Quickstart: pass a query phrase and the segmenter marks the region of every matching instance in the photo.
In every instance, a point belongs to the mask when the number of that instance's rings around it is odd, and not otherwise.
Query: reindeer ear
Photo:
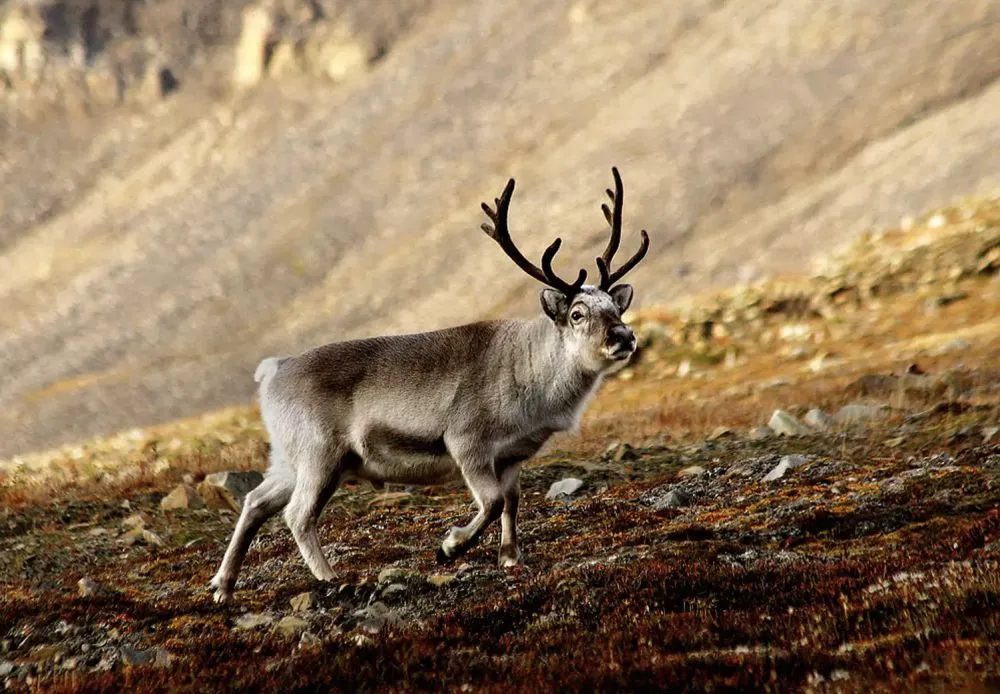
[[[547,288],[542,290],[540,294],[541,304],[544,312],[553,322],[560,323],[565,321],[569,303],[568,299],[562,292]]]
[[[631,304],[633,297],[633,287],[628,284],[620,284],[611,289],[609,293],[619,310],[620,314],[624,314]]]

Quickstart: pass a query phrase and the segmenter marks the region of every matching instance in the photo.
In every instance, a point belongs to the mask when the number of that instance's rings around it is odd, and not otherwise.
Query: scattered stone
[[[653,501],[652,506],[655,510],[663,510],[673,508],[679,508],[689,506],[691,502],[690,496],[681,490],[675,489],[671,489],[664,495]]]
[[[226,509],[240,512],[244,500],[247,494],[259,485],[263,480],[263,475],[255,470],[245,472],[223,472],[210,474],[198,485],[197,492],[204,501],[207,507],[213,509]]]
[[[387,625],[398,625],[401,621],[397,613],[389,608],[379,600],[370,605],[355,612],[353,615],[362,619],[358,626],[364,631],[371,634],[377,634]]]
[[[748,439],[752,441],[760,441],[768,439],[775,435],[774,430],[767,426],[758,426],[749,430],[747,434]]]
[[[832,422],[831,418],[821,409],[817,408],[813,408],[808,411],[803,420],[806,425],[818,430],[826,430],[831,426]]]
[[[406,585],[401,583],[391,583],[384,588],[381,592],[382,596],[386,597],[400,593],[406,591]]]
[[[768,425],[778,436],[795,436],[808,434],[812,431],[791,414],[779,409],[774,411]]]
[[[395,583],[407,580],[416,573],[412,570],[402,567],[386,567],[378,575],[378,584]]]
[[[379,47],[372,37],[360,32],[355,31],[346,23],[336,23],[320,34],[307,46],[306,59],[317,71],[336,83],[344,82],[366,72],[372,60],[378,55]]]
[[[850,404],[842,407],[833,417],[834,424],[843,425],[853,425],[885,418],[888,414],[888,405],[883,405]]]
[[[795,454],[783,456],[774,468],[764,476],[763,481],[767,482],[781,479],[789,471],[803,465],[812,459],[808,456]]]
[[[0,660],[0,677],[5,677],[11,675],[15,671],[16,667],[14,663],[4,660]]]
[[[677,369],[677,377],[683,378],[689,375],[691,371],[691,361],[688,359],[684,359],[679,365]]]
[[[138,512],[127,517],[122,521],[122,525],[131,528],[142,528],[151,523],[151,519],[146,513]]]
[[[830,674],[830,681],[844,681],[850,679],[850,675],[847,670],[839,669],[835,669]]]
[[[254,86],[261,80],[265,69],[267,45],[271,39],[274,23],[271,11],[266,7],[251,4],[243,10],[242,29],[236,50],[233,80],[235,86],[242,89]]]
[[[274,623],[274,618],[269,615],[257,613],[245,613],[235,620],[234,628],[238,630],[250,630],[264,626],[269,626]]]
[[[304,631],[301,635],[298,645],[299,648],[311,648],[318,647],[321,643],[321,639],[316,635],[308,631]]]
[[[289,615],[282,618],[274,627],[275,630],[288,637],[295,636],[307,628],[308,624],[304,619],[293,615]]]
[[[825,352],[820,352],[809,361],[808,367],[811,372],[818,373],[822,371],[827,365],[829,355]]]
[[[1000,427],[996,426],[990,426],[982,428],[983,443],[986,444],[990,443],[1000,432]]]
[[[682,478],[691,478],[703,475],[707,471],[701,466],[697,465],[693,465],[684,468],[678,472],[678,476]]]
[[[309,591],[297,595],[290,599],[290,605],[295,612],[305,612],[310,610],[317,604],[317,595],[315,592]]]
[[[428,583],[436,587],[441,587],[455,580],[456,575],[448,574],[431,574],[427,579]]]
[[[604,457],[614,462],[624,462],[637,460],[639,456],[630,444],[622,442],[617,442],[610,445],[605,452]]]
[[[194,488],[188,484],[180,484],[160,501],[160,508],[165,511],[181,509],[196,509],[205,507],[205,503]]]
[[[164,544],[161,538],[156,534],[142,527],[136,527],[121,536],[121,540],[125,545],[130,546],[137,544],[142,544],[160,547]]]
[[[552,500],[559,498],[561,496],[571,496],[577,492],[584,484],[582,480],[575,478],[565,478],[552,484],[546,494],[546,498]]]
[[[127,666],[132,667],[151,665],[158,667],[168,667],[174,657],[167,650],[160,648],[153,648],[140,650],[127,646],[120,648],[119,655],[121,662]]]
[[[96,596],[101,590],[101,585],[89,578],[86,577],[79,580],[77,584],[80,597],[89,598]]]
[[[728,428],[723,426],[719,426],[714,429],[710,434],[706,440],[713,441],[723,437],[730,436],[733,434],[732,430]]]

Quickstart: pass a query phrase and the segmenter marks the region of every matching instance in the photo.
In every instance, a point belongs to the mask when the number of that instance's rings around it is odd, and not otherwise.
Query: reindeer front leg
[[[478,513],[470,523],[463,527],[452,527],[446,536],[437,554],[437,560],[441,563],[448,562],[465,553],[477,543],[490,524],[497,520],[503,512],[505,503],[500,483],[494,470],[493,454],[474,444],[461,444],[454,447],[448,446],[460,468],[463,477],[479,508]]]
[[[517,532],[517,517],[519,504],[520,490],[519,480],[520,476],[520,464],[516,463],[501,471],[500,482],[504,503],[501,519],[502,530],[498,564],[503,568],[516,566],[521,563],[521,553],[518,547]]]

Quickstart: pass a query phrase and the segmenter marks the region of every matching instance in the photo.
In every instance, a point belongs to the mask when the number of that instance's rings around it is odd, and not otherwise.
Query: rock
[[[311,610],[317,604],[317,595],[315,592],[309,591],[297,595],[290,599],[290,605],[295,612],[303,612]]]
[[[89,598],[96,596],[101,590],[101,585],[89,578],[86,577],[79,580],[77,584],[80,597]]]
[[[274,48],[267,66],[268,73],[275,78],[280,78],[296,74],[300,74],[302,71],[301,57],[299,47],[296,43],[289,41],[281,41]]]
[[[197,492],[204,501],[206,506],[213,509],[228,509],[239,513],[246,495],[260,484],[263,480],[263,475],[255,470],[245,472],[223,472],[210,474],[198,485]]]
[[[810,429],[799,421],[796,417],[780,409],[774,411],[768,425],[778,436],[797,436],[811,433]]]
[[[305,630],[301,635],[298,645],[299,648],[311,648],[318,647],[321,643],[321,639],[313,633]]]
[[[814,408],[809,410],[803,419],[804,423],[816,430],[825,430],[829,428],[833,421],[822,409]]]
[[[561,496],[571,496],[577,492],[584,484],[582,480],[575,478],[565,478],[552,484],[546,494],[546,498],[552,500],[556,499]]]
[[[881,419],[888,415],[888,405],[849,404],[842,407],[832,418],[835,424],[844,426],[858,424],[870,421]]]
[[[448,574],[431,574],[427,579],[428,583],[436,587],[441,587],[455,580],[456,575]]]
[[[691,478],[703,475],[707,471],[702,467],[697,465],[693,465],[684,468],[678,472],[678,476],[682,478]]]
[[[270,626],[275,620],[269,615],[257,613],[245,613],[235,620],[234,628],[238,630],[250,630],[264,626]]]
[[[274,630],[278,631],[285,636],[295,636],[307,628],[308,622],[300,617],[289,615],[284,617],[274,626]]]
[[[270,40],[274,22],[270,9],[256,5],[250,5],[243,10],[241,33],[236,47],[235,66],[233,78],[234,86],[243,89],[256,85],[264,75],[267,46]]]
[[[781,458],[777,466],[776,466],[764,476],[763,481],[767,482],[781,479],[788,471],[796,468],[808,462],[812,458],[802,455],[786,455]]]
[[[624,462],[636,460],[640,457],[629,443],[617,442],[612,444],[605,450],[604,457],[614,462]]]
[[[406,591],[406,585],[401,583],[391,583],[384,588],[381,592],[382,596],[386,597]]]
[[[368,35],[353,31],[347,24],[339,23],[318,37],[313,43],[314,47],[311,51],[310,61],[320,73],[336,83],[344,82],[367,71],[371,61],[378,56],[380,49],[376,42]]]
[[[151,519],[146,513],[139,512],[127,517],[122,521],[122,525],[131,528],[142,528],[151,523]]]
[[[749,430],[747,434],[748,439],[752,441],[759,441],[768,439],[775,435],[774,430],[767,426],[758,426]]]
[[[397,613],[389,608],[381,601],[377,601],[372,604],[355,612],[354,616],[358,617],[362,620],[359,624],[360,628],[368,633],[375,634],[379,632],[387,625],[395,625],[400,623],[401,621]]]
[[[655,510],[663,510],[671,508],[679,508],[689,506],[691,502],[690,496],[681,490],[675,489],[671,489],[666,493],[653,501],[652,506]]]
[[[195,509],[202,508],[206,505],[194,488],[188,484],[180,484],[160,501],[160,508],[165,511],[181,509]]]
[[[141,650],[126,646],[120,649],[119,654],[121,662],[127,666],[132,667],[150,665],[154,665],[158,667],[168,667],[173,659],[172,654],[161,648],[153,648]]]
[[[129,546],[137,544],[143,544],[151,546],[163,546],[163,541],[158,535],[142,527],[136,527],[122,535],[120,539],[125,544]]]
[[[386,567],[378,574],[378,583],[383,584],[404,581],[413,576],[415,572],[409,569],[402,567]]]
[[[707,438],[708,441],[713,441],[723,437],[730,436],[733,434],[732,430],[726,427],[719,426],[712,431]]]
[[[167,65],[158,60],[152,60],[145,67],[136,94],[140,102],[149,104],[160,101],[178,88],[178,82],[176,76]]]
[[[988,427],[983,427],[982,431],[983,443],[986,444],[991,442],[1000,432],[1000,427],[994,426],[990,426]]]
[[[16,667],[14,663],[4,660],[0,660],[0,677],[6,677],[10,675],[15,671]]]

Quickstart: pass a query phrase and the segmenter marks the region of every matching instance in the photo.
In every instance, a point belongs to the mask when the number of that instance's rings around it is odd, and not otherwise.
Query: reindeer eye
[[[571,314],[571,320],[575,322],[582,320],[583,316],[582,312],[578,310],[574,310]]]

